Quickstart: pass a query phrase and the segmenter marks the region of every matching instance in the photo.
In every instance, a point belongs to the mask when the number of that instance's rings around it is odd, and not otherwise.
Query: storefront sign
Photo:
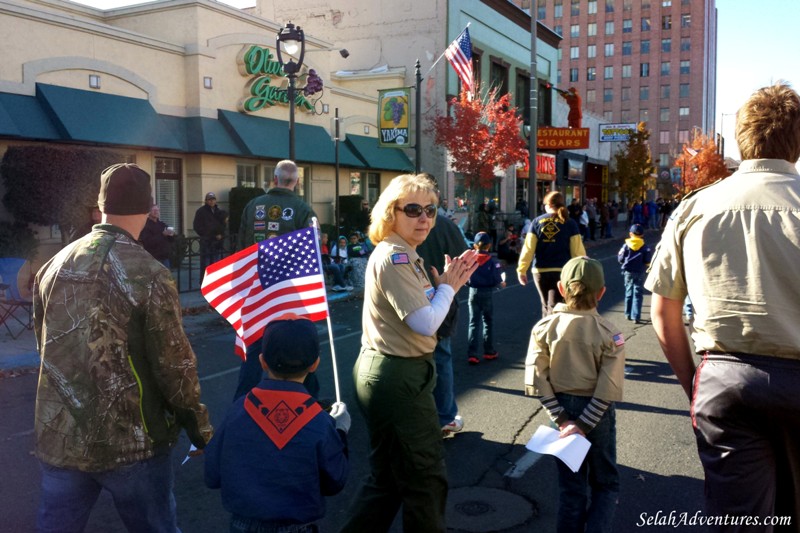
[[[379,142],[379,147],[410,148],[409,129],[409,119],[410,111],[409,104],[410,88],[405,88],[379,90],[378,110]]]
[[[279,83],[285,76],[281,64],[276,60],[269,49],[253,45],[244,48],[237,59],[240,73],[244,76],[253,76],[246,84],[248,96],[241,100],[238,106],[240,111],[249,113],[278,104],[288,105],[288,90],[270,83],[273,77],[277,77]],[[305,98],[302,87],[295,90],[295,105],[299,108],[308,111],[313,110],[313,105]]]
[[[556,169],[556,157],[551,154],[538,154],[537,152],[536,156],[537,170],[537,180],[542,181],[551,181],[555,179]],[[529,179],[529,162],[527,157],[523,166],[517,167],[517,178],[522,179]]]
[[[621,123],[617,124],[599,124],[599,142],[627,142],[629,139],[631,134],[635,132],[637,125],[634,123]]]
[[[589,128],[569,128],[543,127],[538,129],[537,138],[537,147],[543,149],[582,149],[589,148]]]

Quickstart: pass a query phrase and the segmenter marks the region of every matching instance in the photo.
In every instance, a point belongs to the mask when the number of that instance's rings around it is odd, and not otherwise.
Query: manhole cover
[[[453,529],[477,533],[502,530],[523,524],[533,516],[533,509],[531,503],[519,495],[498,489],[478,487],[464,487],[449,491],[448,497],[447,520],[448,529]]]

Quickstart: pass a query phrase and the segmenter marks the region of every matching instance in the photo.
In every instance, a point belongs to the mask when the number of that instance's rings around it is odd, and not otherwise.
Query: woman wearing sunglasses
[[[433,271],[437,286],[431,286],[422,261],[415,248],[426,239],[436,220],[438,194],[433,185],[424,175],[402,175],[395,178],[383,192],[372,210],[369,237],[376,246],[367,264],[363,313],[362,348],[354,369],[357,397],[370,434],[370,474],[355,499],[342,532],[387,532],[402,504],[403,510],[403,530],[417,532],[444,532],[447,479],[443,456],[441,428],[432,392],[435,384],[434,350],[437,342],[436,332],[448,312],[451,301],[477,267],[476,254],[471,249],[457,258],[447,258],[443,274]]]

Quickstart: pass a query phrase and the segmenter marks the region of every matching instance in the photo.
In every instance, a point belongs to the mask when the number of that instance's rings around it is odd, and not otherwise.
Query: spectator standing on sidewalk
[[[200,239],[200,276],[202,282],[207,266],[221,259],[223,250],[223,240],[227,223],[227,213],[218,207],[215,193],[210,192],[205,195],[205,203],[196,211],[192,227]]]
[[[757,90],[737,112],[735,134],[743,161],[735,174],[684,197],[671,216],[655,254],[645,287],[652,291],[652,322],[666,357],[691,402],[692,423],[705,476],[705,512],[711,516],[751,517],[792,516],[791,531],[796,531],[800,509],[800,303],[800,289],[796,267],[800,262],[800,176],[795,165],[800,157],[800,95],[783,82]],[[688,293],[694,306],[693,345],[703,359],[697,368],[682,317],[682,307]],[[718,527],[714,531],[742,531],[754,528]]]
[[[90,233],[67,246],[43,266],[36,275],[33,300],[36,339],[42,361],[35,403],[35,454],[41,462],[42,482],[37,524],[38,532],[83,531],[101,490],[109,491],[128,531],[176,532],[177,525],[171,452],[183,428],[194,446],[203,449],[213,433],[206,408],[200,401],[197,360],[182,325],[180,300],[169,271],[149,254],[137,241],[151,208],[151,178],[144,170],[133,164],[115,164],[101,173],[98,205],[102,213],[102,223],[94,226]]]
[[[629,231],[629,236],[618,252],[617,257],[623,274],[625,290],[625,315],[628,320],[640,324],[641,322],[645,272],[649,266],[652,254],[651,248],[644,241],[644,228],[639,224],[633,224]]]
[[[293,161],[283,160],[276,165],[271,188],[266,193],[251,200],[244,208],[238,233],[238,250],[243,249],[255,243],[303,228],[308,227],[312,224],[312,220],[316,215],[310,206],[294,192],[299,180],[299,169]],[[239,383],[233,399],[241,397],[258,384],[261,380],[263,372],[257,356],[261,350],[257,342],[248,347],[245,360],[240,370]],[[304,384],[313,397],[317,397],[319,393],[319,384],[314,372],[308,374]]]
[[[174,238],[175,233],[173,228],[168,227],[165,223],[160,220],[160,210],[158,205],[153,205],[150,210],[145,226],[140,235],[140,240],[143,246],[152,256],[166,267],[170,269],[170,256],[173,250]]]
[[[556,532],[588,532],[611,533],[619,492],[619,475],[616,459],[616,442],[615,403],[622,400],[624,376],[624,339],[618,328],[597,313],[597,303],[605,293],[604,273],[601,262],[585,257],[577,257],[568,261],[561,272],[558,287],[566,302],[556,305],[554,313],[540,320],[533,328],[525,366],[525,394],[539,398],[554,426],[559,429],[561,438],[574,434],[585,436],[592,445],[577,473],[557,459],[559,499]]]

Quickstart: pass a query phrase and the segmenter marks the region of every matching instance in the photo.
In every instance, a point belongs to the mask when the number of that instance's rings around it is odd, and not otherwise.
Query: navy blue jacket
[[[489,259],[472,274],[468,283],[471,288],[478,289],[494,288],[499,286],[502,282],[502,267],[500,263],[486,251],[479,251],[480,255],[490,255]]]
[[[623,271],[638,273],[644,272],[650,263],[652,255],[651,248],[639,237],[627,238],[618,253],[618,261]]]

